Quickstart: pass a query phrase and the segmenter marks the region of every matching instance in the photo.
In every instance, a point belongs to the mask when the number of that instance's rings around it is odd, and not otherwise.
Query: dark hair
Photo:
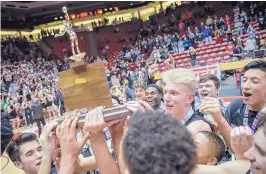
[[[216,134],[212,132],[206,131],[200,131],[200,133],[202,133],[209,141],[210,142],[214,145],[212,150],[211,148],[210,150],[209,148],[209,151],[212,151],[213,150],[214,156],[216,157],[217,161],[217,163],[221,161],[225,154],[225,145],[222,139]]]
[[[111,95],[111,98],[115,100],[121,105],[122,104],[118,97],[114,95]]]
[[[199,80],[198,84],[203,83],[204,83],[209,80],[213,81],[213,83],[214,83],[216,88],[219,89],[220,88],[220,84],[221,84],[219,79],[218,78],[218,77],[212,74],[206,74],[202,76],[201,76]]]
[[[37,141],[38,143],[38,140],[36,134],[31,132],[27,132],[23,133],[16,138],[16,139],[11,141],[7,149],[7,153],[12,161],[15,162],[15,161],[19,161],[21,160],[20,157],[20,146],[25,143],[28,142],[33,141]]]
[[[266,74],[266,61],[262,60],[254,60],[256,61],[249,62],[244,68],[244,70],[245,72],[250,69],[258,69],[265,72]]]
[[[128,122],[128,130],[122,142],[123,156],[131,174],[150,174],[148,173],[156,174],[160,174],[164,173],[168,174],[186,174],[191,172],[196,162],[196,150],[191,135],[184,125],[183,125],[176,119],[169,115],[166,115],[162,113],[147,112],[145,113],[136,113],[132,116]]]
[[[159,94],[163,94],[163,89],[157,85],[155,84],[152,84],[148,85],[146,89],[150,88],[151,87],[155,88],[159,93]]]

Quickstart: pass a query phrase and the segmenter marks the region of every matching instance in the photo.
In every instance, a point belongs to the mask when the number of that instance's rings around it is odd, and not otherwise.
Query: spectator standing
[[[183,38],[180,38],[179,43],[178,41],[178,45],[179,53],[183,53],[184,51],[184,42]]]
[[[205,28],[203,32],[205,38],[205,42],[207,43],[211,43],[212,41],[212,35],[210,27],[206,26],[205,27]]]
[[[265,27],[265,19],[261,11],[259,14],[258,21],[260,30],[263,30]]]
[[[249,58],[253,58],[254,56],[253,52],[256,48],[256,41],[254,37],[252,36],[254,35],[249,35],[249,37],[246,42],[245,47],[245,48],[248,52],[248,56]]]
[[[33,101],[31,108],[33,117],[33,119],[37,124],[38,129],[39,133],[39,137],[41,134],[41,129],[42,131],[41,125],[41,123],[44,127],[46,124],[44,117],[44,113],[43,109],[44,110],[42,105],[39,101],[39,99],[35,98]]]
[[[189,52],[188,53],[190,57],[191,63],[192,67],[193,66],[197,65],[196,52],[196,51],[193,47],[189,47]]]

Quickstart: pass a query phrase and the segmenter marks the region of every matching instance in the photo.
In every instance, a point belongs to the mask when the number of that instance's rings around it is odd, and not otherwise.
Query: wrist
[[[96,132],[98,133],[91,134],[89,138],[92,144],[93,143],[98,142],[102,140],[106,140],[105,139],[103,132]]]

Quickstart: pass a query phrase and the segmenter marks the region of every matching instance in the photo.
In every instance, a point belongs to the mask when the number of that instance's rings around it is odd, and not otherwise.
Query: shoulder
[[[231,112],[235,112],[244,105],[246,104],[244,104],[242,99],[237,99],[239,100],[235,100],[231,102],[228,106],[227,110]]]

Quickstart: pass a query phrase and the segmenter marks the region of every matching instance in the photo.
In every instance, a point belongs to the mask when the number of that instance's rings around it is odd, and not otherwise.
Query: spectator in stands
[[[218,17],[216,16],[214,16],[213,25],[213,27],[215,30],[219,28],[218,26],[219,20],[218,22]]]
[[[207,43],[211,43],[212,41],[212,35],[211,30],[209,26],[205,26],[205,28],[203,32],[205,38],[205,42]]]
[[[25,97],[24,97],[22,105],[23,110],[25,119],[26,121],[27,126],[32,125],[33,125],[32,111],[31,110],[30,106],[30,102],[26,100],[28,99]]]
[[[231,18],[227,15],[225,15],[225,26],[226,28],[231,27],[232,23]]]
[[[253,58],[254,57],[254,53],[253,52],[256,48],[256,41],[254,37],[252,36],[254,35],[249,35],[249,37],[246,42],[245,46],[245,50],[248,51],[248,56],[249,58]]]
[[[208,17],[206,21],[206,25],[210,27],[211,26],[213,25],[213,18],[212,20],[211,16],[208,16]]]
[[[260,35],[260,49],[264,49],[265,43],[265,37],[262,36],[264,35]]]
[[[197,36],[196,40],[197,39],[198,44],[202,44],[204,40],[204,36],[203,33],[201,33]]]
[[[233,33],[230,26],[228,26],[226,32],[227,36],[227,40],[228,42],[233,40],[233,34],[232,36]]]
[[[227,47],[226,45],[226,50],[229,55],[232,55],[233,53],[233,49],[234,51],[235,45],[230,41],[229,40]]]
[[[174,53],[178,53],[178,49],[177,42],[173,42],[172,48],[173,46],[173,51]]]
[[[215,40],[216,44],[224,42],[223,41],[223,39],[220,34],[218,34]]]
[[[237,38],[235,42],[235,46],[237,46],[239,44],[242,48],[244,45],[243,40],[242,40],[240,36],[238,37]]]
[[[243,9],[240,15],[240,21],[243,22],[247,19],[247,16],[244,10]]]
[[[233,55],[232,55],[234,60],[232,61],[238,61],[243,59],[244,55],[243,52],[244,54],[242,46],[239,42],[236,47],[235,47],[233,51]]]
[[[253,37],[257,36],[256,35],[256,30],[253,28],[252,23],[249,23],[248,29],[247,30],[247,34],[252,36]]]
[[[184,42],[183,38],[180,38],[180,39],[178,43],[178,47],[179,53],[183,53],[184,51]]]
[[[236,32],[238,36],[243,35],[242,25],[243,25],[241,21],[240,20],[236,22],[235,23]]]
[[[199,37],[200,31],[197,26],[196,26],[194,30],[196,38],[198,35]]]
[[[265,27],[265,23],[266,21],[261,11],[259,14],[258,20],[259,24],[260,31],[261,29],[262,31]]]
[[[44,117],[44,114],[43,109],[44,111],[42,104],[40,103],[38,98],[35,98],[33,101],[31,108],[33,117],[33,119],[37,124],[39,136],[41,135],[41,122],[44,127],[46,124]]]
[[[218,25],[220,29],[221,30],[225,30],[225,22],[223,18],[224,17],[220,17],[220,19]]]
[[[203,22],[202,21],[199,28],[200,32],[204,32],[205,27]]]
[[[190,56],[191,64],[193,66],[197,65],[198,63],[197,62],[196,55],[196,51],[193,47],[189,47],[188,55]]]
[[[190,45],[190,41],[185,35],[183,45],[184,45],[184,49],[187,50],[188,50]]]

